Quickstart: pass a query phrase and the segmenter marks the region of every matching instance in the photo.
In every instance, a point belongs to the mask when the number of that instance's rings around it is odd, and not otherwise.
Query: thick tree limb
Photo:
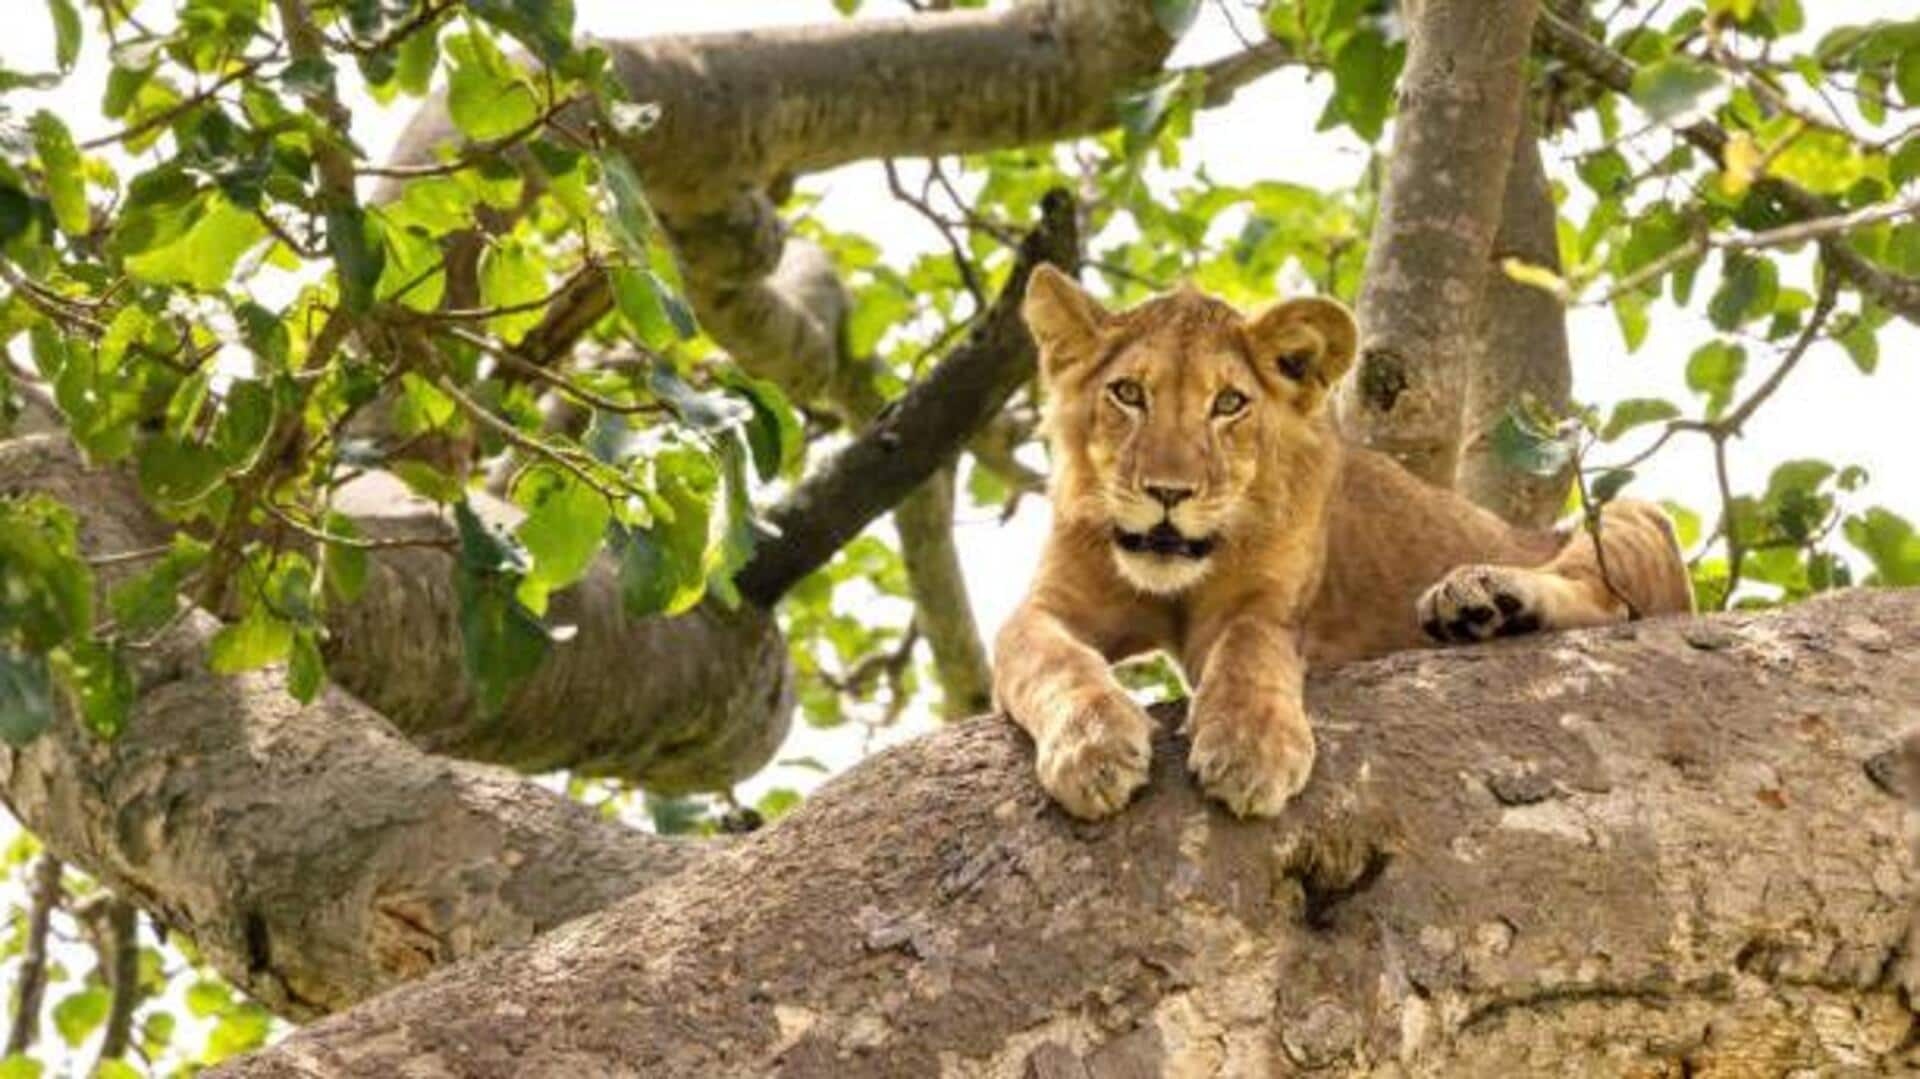
[[[1868,298],[1912,323],[1920,324],[1920,279],[1902,276],[1872,262],[1839,236],[1819,240],[1825,262]],[[1630,93],[1635,71],[1633,63],[1581,31],[1577,26],[1551,11],[1540,12],[1538,34],[1542,47],[1615,92]],[[1795,222],[1833,217],[1840,211],[1828,200],[1778,177],[1762,177],[1753,188],[1786,211]],[[1707,120],[1677,128],[1687,142],[1719,160],[1730,138],[1725,131]]]
[[[1914,867],[1903,838],[1903,806],[1875,780],[1897,770],[1897,728],[1920,704],[1920,594],[1850,592],[1779,613],[1664,620],[1459,651],[1410,653],[1317,676],[1308,690],[1323,748],[1304,798],[1275,823],[1237,823],[1195,793],[1173,736],[1161,736],[1145,798],[1108,824],[1075,824],[1048,803],[1031,778],[1031,748],[1003,721],[961,724],[865,762],[778,825],[636,899],[312,1027],[217,1074],[246,1077],[524,1074],[775,1075],[1385,1074],[1888,1073],[1915,1067]]]
[[[1453,483],[1460,449],[1463,393],[1514,141],[1526,97],[1525,65],[1537,0],[1429,0],[1413,9],[1409,55],[1402,81],[1389,170],[1371,240],[1358,312],[1363,337],[1356,369],[1338,394],[1338,420],[1350,438],[1396,457],[1416,474],[1442,487]]]
[[[450,551],[419,547],[375,553],[367,589],[358,601],[330,613],[327,655],[331,675],[430,751],[532,771],[562,770],[625,778],[664,792],[720,789],[758,770],[770,759],[787,732],[791,688],[785,644],[770,612],[748,606],[730,612],[711,602],[678,617],[634,619],[624,609],[616,564],[603,557],[576,586],[553,596],[549,621],[576,630],[511,696],[499,717],[482,716],[465,672]],[[412,496],[392,478],[374,474],[342,491],[337,503],[370,537],[454,536],[439,507]],[[511,519],[511,510],[476,497],[490,513]]]
[[[1034,347],[1019,314],[1020,298],[1033,267],[1044,260],[1071,269],[1078,263],[1078,243],[1071,202],[1062,192],[1043,199],[1041,223],[1024,240],[1015,266],[995,301],[970,334],[925,379],[892,404],[856,440],[817,469],[767,517],[779,531],[779,538],[762,544],[737,579],[743,593],[763,606],[770,605],[791,585],[821,565],[871,521],[948,464],[1033,371]]]
[[[692,860],[693,849],[620,827],[564,798],[502,771],[428,756],[347,692],[329,688],[309,707],[293,702],[278,669],[231,677],[208,674],[201,652],[219,625],[196,612],[138,658],[139,701],[124,733],[109,744],[64,721],[24,749],[0,748],[0,799],[49,849],[190,936],[213,966],[268,1006],[293,1018],[310,1018],[348,1005],[438,965],[514,943],[671,875]],[[152,527],[130,482],[116,471],[85,471],[65,439],[43,436],[0,443],[0,485],[53,494],[82,515],[85,546],[95,553],[132,549]],[[378,640],[400,648],[412,627],[405,623],[382,627]]]
[[[1514,403],[1528,396],[1560,414],[1570,404],[1571,361],[1564,308],[1552,294],[1512,279],[1501,267],[1507,257],[1557,272],[1560,268],[1556,213],[1531,120],[1523,114],[1515,137],[1483,301],[1483,309],[1465,379],[1464,443],[1454,487],[1478,504],[1519,525],[1548,527],[1562,514],[1571,477],[1570,467],[1545,477],[1511,467],[1493,448],[1492,432]]]

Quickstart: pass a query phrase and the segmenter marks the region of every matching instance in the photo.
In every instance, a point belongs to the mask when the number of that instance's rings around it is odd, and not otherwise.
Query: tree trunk
[[[1241,824],[1201,799],[1182,769],[1180,739],[1163,732],[1149,793],[1109,823],[1077,824],[1049,804],[1031,777],[1031,747],[1004,721],[963,723],[872,759],[829,785],[793,816],[725,853],[520,949],[487,956],[303,1030],[277,1047],[219,1070],[224,1076],[737,1075],[1229,1075],[1764,1074],[1892,1071],[1920,1066],[1912,1007],[1915,872],[1894,787],[1896,727],[1920,705],[1920,593],[1850,592],[1777,613],[1662,620],[1452,651],[1409,653],[1314,676],[1308,694],[1322,743],[1315,780],[1280,821]]]
[[[1516,132],[1488,274],[1483,310],[1465,382],[1464,417],[1465,440],[1455,486],[1466,497],[1515,524],[1539,528],[1550,526],[1563,512],[1571,479],[1570,467],[1545,477],[1511,467],[1494,449],[1491,434],[1513,404],[1529,396],[1560,415],[1570,405],[1571,361],[1565,310],[1556,296],[1513,279],[1500,266],[1507,257],[1559,273],[1557,218],[1532,122],[1523,114]]]
[[[1536,0],[1430,0],[1411,7],[1409,58],[1402,78],[1389,169],[1372,235],[1358,311],[1362,337],[1359,360],[1336,401],[1342,431],[1365,445],[1393,455],[1417,475],[1437,485],[1451,486],[1459,463],[1464,394],[1514,140],[1526,96],[1525,71]]]

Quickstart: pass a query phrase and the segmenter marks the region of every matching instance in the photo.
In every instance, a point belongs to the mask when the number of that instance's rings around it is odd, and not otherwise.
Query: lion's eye
[[[1247,407],[1249,400],[1244,394],[1238,391],[1229,389],[1221,392],[1214,400],[1211,413],[1216,417],[1226,417],[1236,415]]]
[[[1139,408],[1145,405],[1145,392],[1143,387],[1137,380],[1124,378],[1113,381],[1109,387],[1109,391],[1115,400],[1129,408]]]

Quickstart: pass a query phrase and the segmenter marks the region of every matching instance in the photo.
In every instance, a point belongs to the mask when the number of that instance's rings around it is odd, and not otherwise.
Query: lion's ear
[[[1266,308],[1247,323],[1246,330],[1258,362],[1269,365],[1271,370],[1298,388],[1298,400],[1303,411],[1310,411],[1322,401],[1326,393],[1346,372],[1355,358],[1358,337],[1356,324],[1350,311],[1340,302],[1318,297],[1289,300]]]
[[[1101,330],[1108,318],[1107,312],[1069,277],[1051,265],[1043,263],[1034,268],[1025,293],[1022,313],[1038,347],[1042,373],[1048,379],[1093,354]]]

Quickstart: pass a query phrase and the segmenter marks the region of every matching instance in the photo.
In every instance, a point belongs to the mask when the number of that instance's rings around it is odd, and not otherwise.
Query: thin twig
[[[47,943],[53,910],[62,902],[61,876],[62,866],[59,860],[50,854],[43,854],[34,865],[29,894],[29,909],[20,969],[16,977],[15,1007],[6,1047],[7,1057],[23,1053],[33,1044],[37,1034],[45,991],[48,956]]]
[[[441,374],[434,383],[478,424],[492,431],[513,446],[558,466],[613,502],[623,502],[629,495],[643,497],[646,493],[621,479],[623,490],[610,487],[564,452],[525,433],[487,409],[467,394],[448,377]]]
[[[1713,249],[1738,252],[1786,246],[1836,236],[1859,229],[1920,214],[1920,197],[1907,202],[1870,206],[1845,214],[1794,223],[1759,232],[1744,234],[1704,234],[1670,251],[1618,281],[1597,303],[1610,303],[1668,272],[1681,263],[1700,257]]]
[[[367,551],[415,548],[455,549],[458,543],[450,538],[438,536],[381,538],[369,538],[341,535],[300,521],[285,508],[269,500],[263,500],[262,507],[281,524],[299,534],[320,543]]]
[[[277,50],[264,56],[246,61],[202,90],[176,104],[118,131],[80,143],[79,148],[83,150],[94,150],[137,138],[174,120],[209,101],[225,88],[252,75],[261,67],[280,58]]]

